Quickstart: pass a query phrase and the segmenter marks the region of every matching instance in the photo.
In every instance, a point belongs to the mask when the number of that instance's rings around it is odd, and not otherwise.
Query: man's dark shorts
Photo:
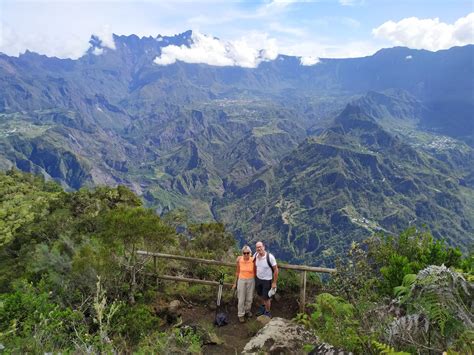
[[[257,295],[261,297],[265,300],[269,299],[268,294],[269,290],[271,289],[272,281],[273,280],[262,280],[258,278],[256,278],[255,286]]]

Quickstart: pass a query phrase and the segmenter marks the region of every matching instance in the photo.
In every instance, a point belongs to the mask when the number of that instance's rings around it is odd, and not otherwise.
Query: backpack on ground
[[[229,323],[229,319],[227,311],[222,307],[221,306],[221,301],[223,285],[223,280],[221,279],[219,286],[217,300],[217,304],[215,317],[214,324],[219,327],[227,325]]]

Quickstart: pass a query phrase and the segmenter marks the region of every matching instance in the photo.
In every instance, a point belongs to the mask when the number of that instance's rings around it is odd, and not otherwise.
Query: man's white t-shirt
[[[261,279],[262,280],[272,280],[273,276],[272,270],[269,266],[267,260],[267,255],[265,251],[265,254],[262,258],[257,252],[256,259],[256,270],[257,268],[256,274],[257,278]],[[269,256],[270,263],[273,267],[278,264],[277,263],[275,258],[271,253]]]

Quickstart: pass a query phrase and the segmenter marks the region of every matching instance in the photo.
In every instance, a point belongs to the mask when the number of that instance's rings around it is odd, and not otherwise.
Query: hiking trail
[[[256,300],[252,307],[253,316],[244,323],[240,323],[237,316],[237,306],[235,300],[228,303],[226,306],[229,322],[227,325],[220,327],[214,326],[214,322],[216,311],[209,306],[201,305],[196,305],[185,307],[181,310],[183,325],[200,325],[214,332],[223,342],[223,344],[205,345],[203,348],[203,354],[240,354],[247,343],[263,326],[256,318],[255,313],[258,307],[258,303]],[[295,298],[286,298],[282,297],[278,301],[274,300],[272,304],[272,316],[288,319],[293,319],[298,312],[298,304]]]

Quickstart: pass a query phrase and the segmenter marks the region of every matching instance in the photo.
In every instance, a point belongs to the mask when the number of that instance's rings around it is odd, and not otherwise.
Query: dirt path
[[[227,305],[229,317],[229,324],[222,327],[217,327],[213,325],[215,315],[215,311],[207,307],[199,306],[183,309],[182,314],[183,324],[199,324],[208,329],[212,330],[224,343],[220,345],[205,345],[203,349],[204,354],[240,354],[246,344],[257,332],[262,326],[254,316],[243,324],[238,322],[236,305]],[[282,299],[278,301],[274,301],[272,307],[272,315],[275,317],[280,317],[288,319],[292,319],[298,311],[298,305],[294,299]],[[252,311],[254,314],[258,305],[255,301]]]

